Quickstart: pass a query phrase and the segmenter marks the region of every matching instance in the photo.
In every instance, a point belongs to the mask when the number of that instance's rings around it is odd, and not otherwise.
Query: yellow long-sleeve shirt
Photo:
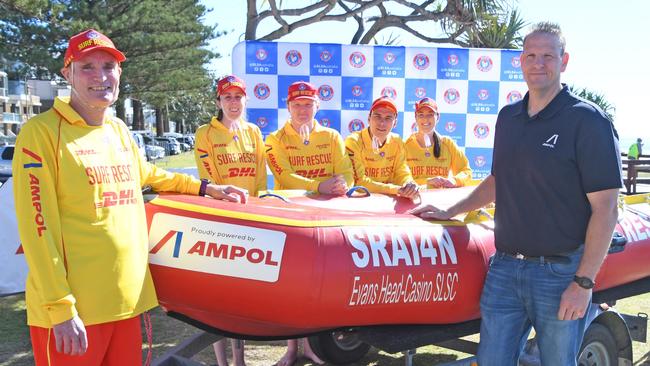
[[[304,189],[317,192],[319,184],[337,174],[341,174],[349,186],[353,183],[352,166],[346,154],[343,139],[335,130],[321,126],[314,120],[314,127],[311,132],[307,144],[291,125],[289,121],[280,129],[269,135],[266,140],[266,153],[267,161],[274,175],[275,189]]]
[[[209,180],[217,184],[231,184],[248,190],[251,195],[257,195],[259,191],[266,190],[267,173],[264,152],[264,143],[260,129],[255,125],[240,120],[240,129],[235,133],[224,126],[217,118],[213,117],[210,123],[199,127],[195,135],[195,157],[200,178]]]
[[[397,194],[398,190],[405,184],[414,180],[405,161],[406,157],[404,143],[397,134],[391,133],[388,135],[385,143],[375,151],[372,146],[372,139],[368,128],[361,131],[356,132],[348,136],[345,141],[347,151],[353,166],[355,184],[366,187],[370,192],[388,194]]]
[[[19,232],[29,268],[26,290],[28,324],[47,328],[67,320],[78,314],[85,324],[89,325],[131,318],[157,305],[156,295],[148,268],[148,250],[145,212],[141,190],[142,185],[150,185],[158,191],[175,191],[197,195],[201,181],[190,176],[168,173],[144,161],[123,122],[115,118],[106,118],[102,126],[90,126],[71,108],[67,99],[57,98],[52,109],[36,116],[26,123],[18,136],[13,163],[14,191]]]
[[[413,134],[407,140],[405,144],[407,157],[407,163],[416,182],[421,185],[426,185],[428,178],[437,176],[448,177],[450,170],[458,186],[464,186],[471,180],[472,174],[468,160],[463,152],[459,149],[454,140],[446,136],[439,136],[441,146],[439,158],[434,157],[433,146],[427,149],[420,146],[417,140],[417,134]]]

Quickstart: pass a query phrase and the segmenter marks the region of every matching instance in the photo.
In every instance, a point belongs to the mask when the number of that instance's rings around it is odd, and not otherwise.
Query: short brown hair
[[[559,25],[559,24],[551,22],[540,22],[533,25],[530,32],[524,37],[524,45],[529,37],[535,34],[547,34],[552,35],[557,37],[560,43],[560,54],[563,55],[565,51],[566,45],[566,40]]]

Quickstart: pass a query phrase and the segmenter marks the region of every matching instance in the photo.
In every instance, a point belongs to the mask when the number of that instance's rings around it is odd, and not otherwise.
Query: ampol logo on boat
[[[286,237],[284,232],[216,222],[161,213],[156,213],[153,218],[149,234],[149,263],[164,266],[232,277],[271,282],[278,280]]]

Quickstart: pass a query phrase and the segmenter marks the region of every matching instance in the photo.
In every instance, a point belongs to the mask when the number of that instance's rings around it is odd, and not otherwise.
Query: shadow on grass
[[[24,299],[24,294],[18,294],[0,298],[0,333],[3,339],[0,343],[0,365],[7,366],[22,366],[33,365],[33,359],[29,337],[29,330],[26,324],[26,315]]]

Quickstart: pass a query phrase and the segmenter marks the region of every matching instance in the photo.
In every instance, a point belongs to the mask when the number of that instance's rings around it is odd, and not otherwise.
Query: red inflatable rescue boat
[[[343,328],[405,324],[446,324],[461,323],[479,318],[479,299],[489,257],[494,253],[492,222],[486,211],[469,213],[462,221],[427,221],[404,212],[416,205],[409,200],[374,194],[356,198],[303,195],[285,201],[275,198],[251,198],[247,206],[207,198],[178,195],[159,195],[146,204],[150,243],[150,267],[161,306],[168,312],[227,334],[250,338],[273,338],[292,337]],[[647,195],[622,198],[615,238],[605,263],[596,280],[597,290],[614,289],[639,280],[650,279],[650,206]],[[468,194],[470,188],[422,192],[422,201],[447,206]]]

